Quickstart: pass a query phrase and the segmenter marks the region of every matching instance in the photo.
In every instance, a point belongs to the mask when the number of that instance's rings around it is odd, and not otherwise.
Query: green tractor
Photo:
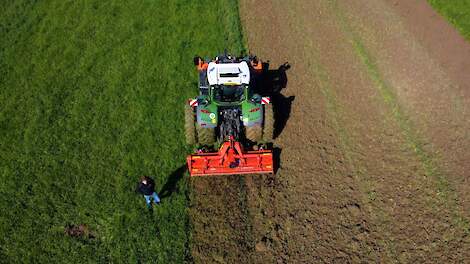
[[[199,76],[199,96],[189,100],[185,107],[185,128],[186,140],[188,144],[202,146],[211,146],[232,140],[253,145],[270,142],[273,140],[274,119],[272,105],[269,97],[262,97],[254,92],[252,87],[263,70],[263,64],[255,57],[233,57],[226,53],[216,57],[208,62],[199,57],[194,57],[194,63],[198,70]]]

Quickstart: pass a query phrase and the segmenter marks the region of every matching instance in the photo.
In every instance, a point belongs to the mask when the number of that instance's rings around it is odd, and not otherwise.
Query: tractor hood
[[[221,63],[211,62],[208,64],[207,75],[208,81],[210,85],[234,85],[249,84],[250,80],[250,71],[248,65],[245,61],[238,63]]]

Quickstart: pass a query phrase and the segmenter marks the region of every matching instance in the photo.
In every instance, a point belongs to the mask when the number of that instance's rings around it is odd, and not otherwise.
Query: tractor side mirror
[[[255,94],[255,96],[254,94],[250,100],[254,103],[261,103],[262,97],[257,94]]]
[[[204,98],[197,98],[198,105],[206,105],[208,104],[208,100]]]

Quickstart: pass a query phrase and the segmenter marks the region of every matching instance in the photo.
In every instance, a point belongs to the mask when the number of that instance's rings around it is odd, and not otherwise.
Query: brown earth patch
[[[250,51],[263,59],[269,59],[274,69],[288,61],[291,67],[286,73],[288,83],[279,98],[290,98],[288,120],[274,143],[281,149],[280,168],[274,177],[264,176],[200,178],[192,180],[193,188],[191,213],[194,227],[192,250],[194,260],[199,263],[218,263],[421,262],[445,263],[470,261],[470,253],[467,202],[468,177],[469,139],[468,97],[463,86],[467,77],[459,77],[465,62],[444,61],[446,50],[426,43],[438,38],[439,32],[423,30],[427,24],[444,26],[445,21],[436,17],[431,9],[422,7],[420,1],[405,1],[407,8],[397,8],[403,1],[295,1],[241,0],[241,15]],[[434,19],[417,20],[406,13],[413,8]],[[466,47],[459,37],[448,31],[446,36],[460,45],[464,57]],[[282,113],[285,104],[280,103],[273,105],[278,113]],[[452,50],[448,56],[458,56]]]
[[[470,44],[424,1],[377,1],[364,8],[365,0],[355,5],[346,5],[342,7],[349,10],[350,16],[349,20],[354,26],[358,35],[364,40],[364,44],[371,56],[375,57],[377,68],[397,96],[397,100],[406,112],[415,128],[418,137],[422,138],[424,151],[437,160],[435,166],[445,182],[458,191],[459,204],[463,213],[470,217],[470,156]]]

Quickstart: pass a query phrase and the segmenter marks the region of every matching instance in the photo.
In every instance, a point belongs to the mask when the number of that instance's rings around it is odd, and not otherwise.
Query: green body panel
[[[200,103],[197,107],[197,123],[202,126],[209,128],[215,128],[218,124],[218,107],[240,107],[242,111],[243,121],[243,126],[250,127],[256,125],[262,126],[264,114],[263,113],[264,109],[262,104],[258,102],[254,102],[250,99],[254,96],[260,96],[256,95],[250,96],[249,88],[250,87],[246,86],[244,92],[244,96],[243,100],[239,101],[227,102],[222,102],[218,101],[213,98],[213,92],[211,87],[209,95],[201,95],[197,97],[198,100],[206,103]]]
[[[218,111],[217,113],[218,106],[215,104],[211,102],[212,103],[204,104],[199,104],[197,107],[197,123],[204,127],[213,128],[217,126],[218,122]]]
[[[246,101],[242,103],[242,108],[243,122],[244,126],[249,127],[256,125],[262,125],[263,117],[263,108],[262,104],[258,103],[254,103],[249,101]]]

